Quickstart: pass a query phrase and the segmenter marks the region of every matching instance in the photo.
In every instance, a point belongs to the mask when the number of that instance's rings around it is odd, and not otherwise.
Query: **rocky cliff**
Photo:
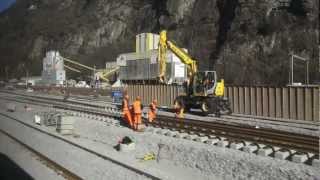
[[[225,78],[227,83],[240,84],[286,84],[289,76],[289,53],[293,52],[298,55],[308,58],[311,62],[310,75],[311,81],[319,81],[318,42],[319,0],[290,0],[286,3],[282,0],[127,0],[17,0],[16,4],[0,15],[0,56],[2,65],[0,69],[1,74],[20,75],[26,67],[35,74],[39,74],[41,70],[41,62],[45,52],[51,49],[59,50],[66,57],[78,60],[88,65],[96,65],[102,68],[105,61],[114,61],[117,55],[121,53],[134,51],[136,33],[149,32],[157,33],[162,29],[168,29],[170,39],[176,42],[179,46],[188,48],[190,53],[199,61],[201,70],[210,69],[215,69]],[[297,81],[304,79],[304,68],[303,63],[297,63],[296,67]]]

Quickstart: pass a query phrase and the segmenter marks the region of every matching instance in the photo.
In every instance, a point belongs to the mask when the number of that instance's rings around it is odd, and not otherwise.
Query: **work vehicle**
[[[185,94],[179,96],[175,98],[174,104],[175,108],[182,109],[182,111],[188,111],[191,109],[201,109],[203,115],[206,115],[214,113],[216,116],[220,116],[220,114],[230,114],[231,112],[230,104],[228,100],[224,95],[225,88],[224,87],[224,80],[222,79],[218,83],[216,71],[198,71],[197,64],[197,60],[191,58],[189,54],[182,49],[178,47],[172,42],[167,39],[167,31],[164,30],[160,32],[160,36],[158,52],[158,58],[160,66],[160,81],[163,83],[167,83],[165,76],[167,67],[166,66],[166,54],[168,49],[177,56],[181,62],[187,66],[187,73],[188,77],[186,82],[184,84],[185,90]]]

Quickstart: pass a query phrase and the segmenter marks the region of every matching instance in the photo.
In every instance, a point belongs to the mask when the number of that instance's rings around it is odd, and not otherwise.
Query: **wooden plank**
[[[276,115],[276,108],[275,97],[276,99],[275,94],[275,88],[271,87],[272,88],[268,88],[268,99],[269,103],[268,104],[269,112],[269,116],[271,117],[275,117]]]
[[[234,108],[234,113],[239,113],[239,96],[238,87],[233,87],[233,91],[234,103],[233,102]]]
[[[313,117],[312,119],[313,116],[312,111],[313,113],[312,106],[312,88],[305,88],[305,108],[304,106],[305,110],[305,115],[304,119],[308,121],[312,121]]]
[[[290,118],[290,109],[289,94],[289,89],[287,88],[282,88],[282,114],[283,118],[288,119]]]
[[[318,121],[318,122],[320,121],[319,119],[320,113],[319,115],[320,111],[319,113],[320,104],[319,106],[320,99],[319,99],[320,97],[319,92],[320,94],[319,89],[320,88],[314,88],[313,91],[313,119],[314,121]]]
[[[276,88],[275,101],[276,105],[275,103],[276,116],[277,118],[281,118],[283,117],[282,114],[282,89],[280,88]]]
[[[251,87],[250,90],[250,108],[251,106],[250,110],[251,110],[250,114],[253,115],[257,115],[257,106],[256,93],[256,89],[255,87]]]
[[[262,89],[262,115],[266,117],[270,116],[269,115],[269,105],[268,100],[269,102],[268,93],[268,88],[264,87]]]
[[[244,100],[245,102],[244,98],[245,100],[244,95],[244,87],[239,87],[239,113],[241,114],[245,114],[245,104]]]
[[[263,114],[262,107],[263,109],[262,104],[262,100],[263,102],[262,97],[262,88],[258,87],[257,89],[256,87],[256,96],[257,102],[256,100],[257,104],[256,103],[257,107],[257,114],[258,116],[262,116]]]
[[[289,87],[289,95],[290,109],[289,107],[290,111],[290,119],[297,119],[297,110],[296,95],[296,88],[291,87],[290,89]]]
[[[249,87],[245,87],[244,92],[244,96],[245,110],[244,109],[245,113],[245,114],[249,115],[251,114],[251,110],[250,105],[251,105],[250,100],[251,99],[250,96],[250,89]]]
[[[304,98],[304,88],[297,88],[297,119],[300,120],[304,120],[304,113],[305,115],[304,109],[305,105]]]

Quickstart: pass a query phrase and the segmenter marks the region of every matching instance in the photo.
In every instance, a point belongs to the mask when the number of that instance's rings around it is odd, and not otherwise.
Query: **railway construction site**
[[[206,0],[147,0],[143,1],[131,0],[54,0],[0,0],[0,180],[25,179],[94,179],[129,180],[134,179],[195,180],[320,180],[320,87],[319,0]]]
[[[143,122],[146,126],[142,132],[132,131],[123,120],[121,109],[117,103],[112,103],[112,96],[76,95],[70,94],[67,100],[64,94],[49,94],[42,91],[27,92],[23,90],[9,90],[2,89],[0,93],[1,106],[0,117],[1,115],[0,137],[5,146],[1,146],[0,151],[18,164],[26,173],[35,178],[58,179],[178,179],[315,179],[320,176],[319,167],[319,122],[315,121],[295,120],[288,120],[279,118],[257,117],[242,115],[221,115],[220,117],[210,116],[206,117],[188,113],[184,119],[176,118],[174,114],[166,108],[159,109],[156,119],[150,123],[146,116],[148,108],[144,108]],[[129,138],[131,143],[127,144],[121,142],[125,138]],[[63,126],[62,120],[72,121]]]

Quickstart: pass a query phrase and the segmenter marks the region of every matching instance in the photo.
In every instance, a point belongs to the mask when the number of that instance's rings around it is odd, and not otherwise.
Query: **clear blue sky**
[[[15,1],[16,0],[0,0],[0,12],[1,12],[11,6]]]

